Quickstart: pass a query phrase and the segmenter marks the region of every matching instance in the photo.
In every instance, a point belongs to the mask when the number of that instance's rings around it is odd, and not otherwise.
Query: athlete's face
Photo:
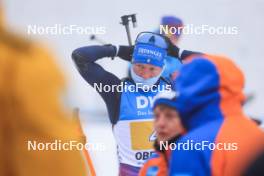
[[[149,64],[140,64],[136,63],[134,64],[133,65],[133,69],[136,74],[141,77],[145,79],[147,79],[157,76],[161,73],[162,69],[161,67],[160,69],[160,67]]]
[[[181,122],[178,112],[174,109],[164,105],[158,105],[154,110],[154,115],[155,117],[154,122],[154,126],[157,136],[157,138],[158,142],[163,141],[167,141],[180,134],[183,134],[184,132],[184,128]]]

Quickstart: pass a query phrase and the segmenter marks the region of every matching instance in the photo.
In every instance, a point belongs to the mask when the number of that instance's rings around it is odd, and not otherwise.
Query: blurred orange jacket
[[[57,176],[61,175],[66,176],[80,176],[87,175],[83,156],[80,151],[76,150],[67,151],[63,150],[58,151],[48,150],[38,151],[28,150],[28,141],[35,141],[43,143],[53,142],[60,139],[62,143],[72,141],[72,140],[77,142],[81,141],[77,128],[77,124],[67,118],[62,108],[59,97],[61,95],[64,84],[63,78],[52,57],[40,46],[8,32],[1,22],[0,29],[0,157],[0,176],[36,176],[34,175],[42,176]]]
[[[157,151],[148,159],[140,170],[139,176],[147,176],[151,175],[160,176],[167,176],[168,174],[168,168],[170,153],[169,149],[168,151],[162,151],[164,152]]]

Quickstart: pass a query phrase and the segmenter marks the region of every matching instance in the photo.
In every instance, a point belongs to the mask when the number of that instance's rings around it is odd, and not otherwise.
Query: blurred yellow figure
[[[81,151],[75,150],[66,151],[62,150],[57,151],[53,150],[28,150],[28,141],[35,141],[43,143],[53,142],[58,139],[62,143],[72,141],[81,141],[77,128],[78,125],[67,119],[60,103],[59,97],[64,84],[63,78],[52,58],[43,48],[36,44],[10,33],[5,29],[3,21],[2,10],[0,10],[1,15],[0,28],[0,157],[0,176],[56,176],[79,176],[88,175],[83,157]]]

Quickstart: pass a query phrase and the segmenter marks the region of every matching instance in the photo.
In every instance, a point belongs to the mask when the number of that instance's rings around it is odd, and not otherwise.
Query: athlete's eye
[[[156,112],[154,112],[154,117],[156,118],[153,118],[157,121],[159,119],[160,115],[160,113]]]

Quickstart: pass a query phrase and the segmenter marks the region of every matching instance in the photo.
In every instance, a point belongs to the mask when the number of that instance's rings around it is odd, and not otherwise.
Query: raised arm
[[[121,81],[118,77],[111,73],[102,68],[103,67],[96,63],[96,61],[102,58],[107,57],[112,57],[116,56],[116,54],[117,50],[115,46],[110,45],[107,45],[103,46],[92,46],[82,47],[77,49],[73,51],[72,56],[72,58],[76,65],[80,74],[91,86],[95,88],[96,83],[99,87],[100,83],[102,86],[109,85],[118,85],[122,82]],[[118,110],[117,109],[119,102],[119,92],[113,91],[108,92],[100,91],[96,89],[103,99],[105,101],[109,115],[110,120],[113,124],[116,120],[116,114]]]

